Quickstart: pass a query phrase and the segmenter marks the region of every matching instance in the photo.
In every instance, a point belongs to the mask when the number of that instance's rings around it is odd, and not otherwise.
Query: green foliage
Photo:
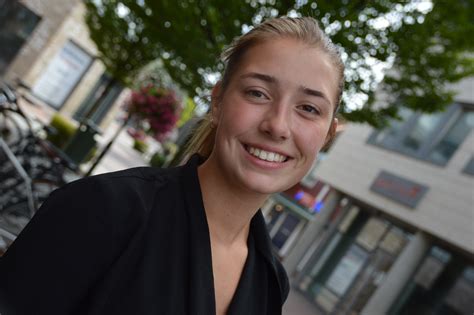
[[[150,162],[150,166],[157,167],[167,167],[178,152],[178,148],[176,144],[172,142],[167,142],[162,145],[161,150],[154,153],[150,159],[149,164]]]
[[[148,145],[145,141],[137,139],[134,139],[133,145],[133,149],[141,153],[145,153],[147,151],[148,147]]]
[[[187,121],[193,117],[195,108],[196,108],[196,104],[195,103],[191,98],[187,97],[184,101],[184,107],[182,111],[181,112],[180,117],[177,123],[177,127],[180,127],[184,125]]]
[[[165,155],[161,153],[157,152],[155,153],[154,153],[150,159],[149,164],[150,162],[150,166],[155,167],[162,167],[166,161],[167,159]]]
[[[359,122],[368,122],[375,126],[383,126],[389,117],[396,117],[399,106],[430,112],[444,109],[452,100],[452,95],[447,89],[448,84],[474,73],[474,63],[473,59],[474,41],[470,40],[474,31],[474,9],[471,0],[433,0],[433,9],[425,8],[427,1],[356,0],[298,1],[284,0],[280,1],[164,0],[121,0],[85,0],[88,9],[86,19],[91,32],[91,37],[97,45],[102,59],[111,74],[123,82],[130,83],[140,67],[156,59],[161,59],[163,69],[192,97],[197,96],[203,98],[208,95],[211,85],[206,74],[222,72],[224,66],[217,60],[221,51],[235,37],[267,17],[286,14],[295,15],[308,15],[317,18],[336,44],[343,47],[346,66],[346,95],[343,100],[341,112],[346,119]],[[374,93],[380,80],[380,65],[393,67],[377,90],[388,96],[387,106],[376,105]]]
[[[56,146],[62,149],[65,145],[72,137],[76,133],[77,128],[74,124],[65,117],[59,114],[60,113],[55,113],[52,118],[50,122],[50,127],[52,127],[52,132],[48,133],[47,139]]]

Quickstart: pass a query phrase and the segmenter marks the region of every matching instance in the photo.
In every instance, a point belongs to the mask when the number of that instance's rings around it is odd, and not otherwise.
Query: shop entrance
[[[295,214],[287,207],[281,204],[277,203],[271,209],[267,215],[267,227],[272,243],[280,258],[284,257],[288,252],[302,230],[306,222],[306,221]]]
[[[315,253],[303,271],[299,286],[306,296],[313,301],[324,314],[359,314],[379,285],[380,286],[389,270],[408,240],[409,235],[404,231],[385,219],[371,215],[362,211],[357,206],[353,206],[341,213],[340,217],[332,222],[332,232],[326,240]]]

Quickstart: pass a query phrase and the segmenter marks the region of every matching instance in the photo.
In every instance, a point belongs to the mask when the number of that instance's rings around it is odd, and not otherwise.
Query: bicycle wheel
[[[9,232],[16,236],[20,233],[30,220],[32,218],[28,215],[29,209],[27,201],[20,201],[19,203],[13,204],[6,208],[1,211],[0,218],[0,222],[3,228]]]
[[[38,209],[42,204],[49,196],[52,192],[62,186],[62,184],[54,180],[51,180],[43,178],[41,179],[33,179],[32,184],[33,193],[36,205],[35,205]]]
[[[29,122],[27,120],[24,116],[16,111],[9,108],[2,108],[0,111],[0,135],[9,146],[17,143],[23,139],[26,135],[30,128]]]
[[[4,222],[0,216],[0,258],[5,253],[8,248],[15,239],[17,235],[12,234],[8,229],[8,227],[3,227],[2,224]]]

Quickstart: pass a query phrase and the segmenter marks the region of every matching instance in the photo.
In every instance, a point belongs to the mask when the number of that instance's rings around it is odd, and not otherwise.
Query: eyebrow
[[[275,84],[279,82],[278,81],[275,77],[269,75],[253,72],[252,72],[245,74],[241,75],[241,77],[242,79],[251,78],[262,80],[262,81]]]
[[[278,80],[274,77],[270,75],[262,74],[263,73],[249,72],[251,73],[244,74],[240,76],[241,79],[252,78],[260,80],[268,83],[275,84],[279,84]],[[324,98],[322,99],[326,100],[330,105],[331,103],[328,97],[322,92],[318,90],[311,89],[307,87],[303,86],[300,86],[299,89],[301,91],[305,94],[310,96],[314,96],[320,98]]]

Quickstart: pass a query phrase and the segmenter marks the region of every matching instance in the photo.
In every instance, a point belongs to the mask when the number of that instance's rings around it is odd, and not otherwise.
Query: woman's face
[[[218,101],[215,97],[212,114],[217,129],[214,149],[208,161],[217,163],[218,169],[231,183],[239,188],[262,194],[269,194],[285,190],[300,181],[310,168],[318,153],[325,143],[329,130],[336,127],[337,122],[333,117],[338,84],[337,74],[327,55],[320,50],[293,39],[279,39],[264,42],[253,47],[245,53],[241,62]],[[218,85],[213,92],[214,97],[220,93]]]

